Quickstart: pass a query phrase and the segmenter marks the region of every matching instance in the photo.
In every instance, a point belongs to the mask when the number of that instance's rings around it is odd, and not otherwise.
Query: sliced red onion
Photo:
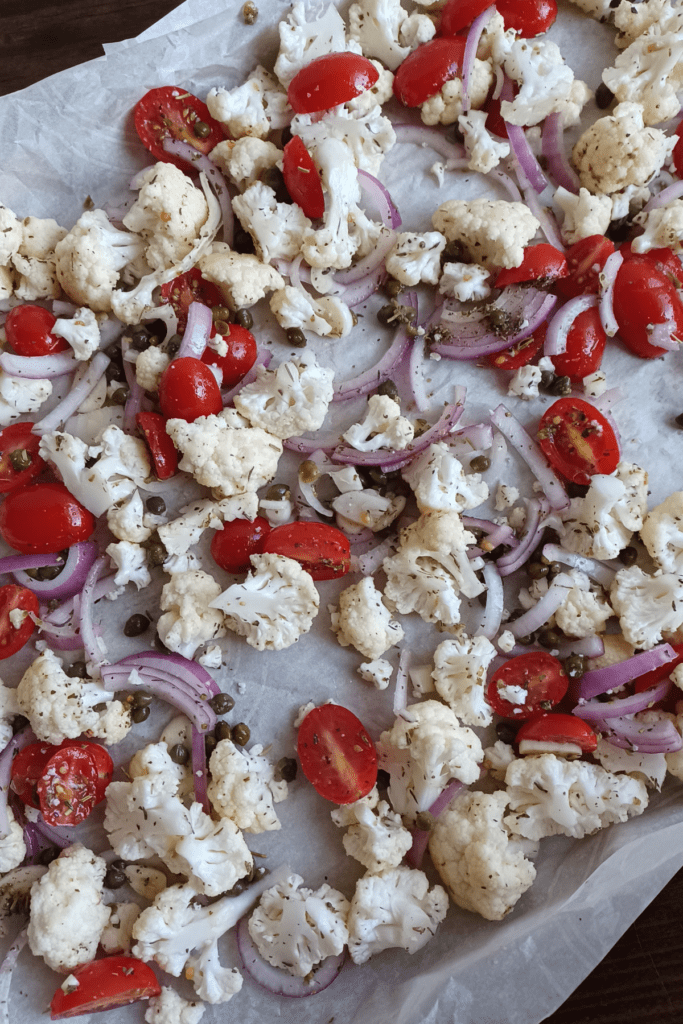
[[[650,709],[655,704],[667,697],[673,685],[672,681],[667,677],[646,690],[622,698],[618,697],[609,701],[589,700],[578,704],[573,710],[573,714],[578,717],[589,721],[598,723],[606,719],[630,715]],[[620,666],[609,666],[614,669]]]
[[[675,651],[667,642],[616,664],[586,672],[583,676],[572,685],[573,694],[577,699],[586,700],[619,688],[643,675],[675,660],[677,656]],[[671,681],[667,678],[663,681],[669,686]],[[602,703],[598,706],[604,708],[606,704]],[[633,710],[644,710],[640,708]]]
[[[613,745],[643,753],[666,753],[680,750],[683,746],[683,739],[672,721],[667,718],[660,719],[655,723],[645,723],[635,718],[625,717],[619,717],[605,720],[600,724],[610,730],[605,738]]]
[[[77,612],[79,603],[79,594],[63,602],[56,610],[48,611],[44,606],[40,613],[44,622],[59,625],[63,625],[70,621]],[[115,583],[115,573],[97,582],[92,598],[95,603],[118,589]]]
[[[396,536],[394,535],[386,538],[370,550],[358,555],[353,553],[351,554],[350,565],[350,572],[359,573],[365,576],[371,575],[376,571],[380,569],[385,558],[391,554],[396,544]]]
[[[213,322],[211,309],[202,303],[196,301],[189,304],[187,323],[176,358],[191,357],[200,359],[207,346]]]
[[[26,726],[13,736],[0,755],[0,839],[7,837],[9,833],[9,822],[7,812],[7,805],[11,775],[11,770],[14,758],[18,753],[31,743],[38,741],[30,727]]]
[[[259,348],[257,352],[256,361],[239,383],[232,388],[221,392],[224,407],[228,405],[233,401],[235,396],[242,388],[256,380],[258,375],[258,367],[262,366],[267,369],[272,359],[272,354],[269,349]]]
[[[501,544],[510,546],[514,548],[519,547],[519,542],[509,524],[497,524],[489,520],[475,518],[463,515],[462,520],[463,525],[468,529],[476,529],[483,530],[486,534],[486,544],[482,545],[485,551],[492,551]]]
[[[422,333],[414,338],[409,360],[409,378],[411,397],[418,412],[428,411],[430,405],[429,398],[427,394],[425,375],[426,349],[426,334]]]
[[[129,379],[129,395],[125,403],[122,429],[129,434],[135,433],[137,428],[136,420],[138,413],[142,411],[142,406],[144,398],[144,392],[133,373],[132,375],[132,383]],[[128,378],[128,373],[126,370],[126,375]],[[124,363],[124,366],[129,365]]]
[[[81,364],[75,376],[70,389],[64,399],[39,421],[33,425],[33,433],[42,434],[57,429],[72,415],[76,412],[82,403],[96,387],[110,362],[109,357],[103,352],[97,352],[90,363]]]
[[[363,278],[348,285],[338,291],[339,298],[352,308],[364,302],[382,286],[388,275],[385,267],[382,263]]]
[[[574,581],[564,574],[559,574],[553,580],[544,596],[530,609],[514,621],[506,623],[506,628],[516,637],[530,635],[543,626],[565,601],[570,590],[574,585]]]
[[[576,318],[582,313],[598,305],[598,298],[594,295],[580,295],[569,300],[559,309],[549,321],[544,346],[544,355],[551,357],[561,355],[566,352],[568,334]]]
[[[467,113],[470,108],[469,86],[474,66],[478,46],[482,33],[495,11],[495,7],[492,5],[475,18],[470,27],[467,35],[461,74],[462,82],[462,96],[461,100],[463,113]]]
[[[405,356],[411,343],[411,339],[407,332],[407,324],[399,324],[389,348],[375,365],[357,376],[336,385],[334,394],[333,401],[343,401],[361,396],[373,391],[381,384],[390,378]],[[417,316],[417,296],[413,291],[402,297],[402,304],[414,308]]]
[[[491,448],[493,440],[493,432],[490,423],[479,423],[477,424],[472,424],[454,431],[450,440],[453,442],[467,442],[473,451],[485,451]]]
[[[663,323],[649,324],[647,326],[648,342],[652,345],[670,351],[677,351],[680,347],[680,341],[675,335],[676,325],[673,318]]]
[[[34,823],[37,831],[52,845],[64,850],[73,844],[73,837],[64,833],[57,828],[48,824],[41,816]]]
[[[583,572],[602,586],[609,589],[614,579],[616,570],[608,567],[594,559],[564,550],[561,546],[553,544],[546,544],[543,549],[543,555],[551,562],[559,562]]]
[[[455,797],[466,790],[466,786],[458,780],[452,780],[445,788],[430,807],[427,812],[437,819]],[[423,858],[427,848],[430,832],[413,828],[411,832],[413,836],[413,845],[406,855],[406,861],[412,866],[418,869],[421,867]]]
[[[591,403],[604,415],[608,417],[611,411],[624,397],[622,390],[618,386],[605,391],[603,394],[595,398],[591,399]]]
[[[14,571],[13,575],[17,583],[32,591],[44,600],[65,599],[81,591],[86,581],[87,575],[97,556],[97,546],[92,542],[79,542],[69,548],[61,573],[53,580],[35,580],[23,571]],[[53,561],[43,563],[47,565],[55,565],[62,564],[56,555]],[[0,571],[3,562],[0,558]]]
[[[683,196],[683,181],[679,180],[670,185],[657,194],[652,197],[643,208],[641,212],[648,213],[652,210],[662,207],[670,202]]]
[[[508,193],[513,201],[518,202],[522,202],[523,198],[517,185],[509,175],[498,167],[495,167],[489,173],[489,177],[492,177],[499,181],[500,183]]]
[[[207,763],[205,734],[193,725],[192,730],[192,767],[195,801],[201,804],[204,811],[207,815],[211,816],[211,808],[208,797],[207,786]]]
[[[542,487],[552,509],[558,511],[569,507],[569,499],[563,484],[546,461],[540,449],[517,419],[502,403],[494,411],[491,416],[492,423],[507,438],[527,464]]]
[[[397,230],[402,224],[401,216],[387,188],[375,177],[363,169],[358,169],[358,183],[361,190],[376,207],[379,212],[382,223],[393,230]]]
[[[119,672],[110,672],[110,666],[104,666],[102,670],[102,679],[107,688],[133,690],[141,689],[151,693],[173,706],[188,718],[196,728],[205,734],[215,727],[216,717],[209,704],[200,700],[179,682],[173,684],[161,679],[151,671],[143,670],[137,673],[138,679],[130,680],[130,672],[137,671],[131,668],[123,679]]]
[[[300,264],[300,260],[290,261],[280,258],[274,258],[271,265],[282,275],[292,279],[293,268],[296,261]],[[297,272],[300,282],[311,285],[311,273],[309,267],[299,265]]]
[[[454,308],[446,302],[436,320],[441,322],[455,335],[450,341],[438,343],[432,346],[432,351],[450,359],[474,361],[482,356],[506,350],[528,337],[547,319],[557,303],[557,296],[530,287],[510,286],[491,305],[512,315],[518,315],[524,326],[516,333],[502,337],[492,332],[485,312],[477,310],[472,312]]]
[[[511,148],[518,165],[518,169],[523,172],[524,180],[519,180],[524,192],[524,185],[528,182],[538,195],[547,188],[548,182],[535,156],[530,147],[523,128],[519,126],[504,122]]]
[[[94,629],[93,615],[94,595],[95,587],[100,576],[108,564],[108,556],[103,555],[95,560],[87,574],[80,600],[79,619],[79,626],[82,643],[87,659],[91,664],[96,674],[99,674],[99,668],[104,658]]]
[[[187,687],[202,700],[205,701],[221,692],[220,688],[208,671],[201,665],[178,654],[172,653],[167,654],[154,651],[144,651],[136,654],[128,655],[113,665],[107,668],[112,669],[147,669],[155,673],[162,672]]]
[[[70,373],[78,368],[81,364],[76,358],[73,351],[66,351],[44,356],[20,356],[6,351],[0,353],[0,368],[8,375],[30,379],[49,379]]]
[[[448,141],[438,129],[430,127],[420,127],[406,124],[394,125],[397,143],[414,144],[423,147],[430,147],[446,160],[462,160],[466,157],[465,148]]]
[[[0,1024],[10,1024],[9,1003],[9,996],[13,972],[18,958],[28,940],[28,929],[24,928],[19,933],[5,955],[0,966]]]
[[[499,573],[502,577],[510,575],[523,565],[535,549],[545,528],[542,506],[537,499],[526,500],[527,510],[525,532],[518,546],[513,550],[502,555],[496,562]]]
[[[561,641],[557,646],[558,653],[557,657],[561,660],[575,654],[583,655],[588,658],[597,658],[602,656],[605,650],[603,638],[599,634],[586,637]]]
[[[204,171],[217,199],[221,209],[223,226],[223,240],[232,248],[234,236],[234,217],[230,193],[227,181],[217,165],[207,156],[200,153],[190,144],[173,138],[167,137],[163,142],[163,147],[166,152],[184,159],[197,173]]]
[[[339,442],[338,436],[327,440],[315,438],[306,438],[302,436],[286,438],[283,442],[283,447],[288,450],[296,452],[303,455],[310,455],[317,451],[321,450],[327,455],[331,455],[334,451]]]
[[[270,964],[262,958],[248,931],[248,915],[239,921],[236,932],[237,945],[244,969],[257,984],[272,994],[293,998],[302,998],[317,994],[331,985],[340,972],[345,960],[345,952],[325,959],[305,978],[294,976]]]
[[[606,335],[613,338],[618,332],[618,324],[614,313],[613,300],[613,294],[616,277],[623,262],[623,255],[618,249],[608,257],[599,276],[601,295],[599,309],[601,323]]]
[[[542,132],[542,151],[550,171],[557,185],[573,193],[578,195],[580,185],[578,176],[569,161],[564,144],[563,127],[563,116],[561,112],[556,112],[548,115],[544,122]]]
[[[25,570],[63,565],[64,561],[58,553],[50,553],[48,554],[24,555],[11,555],[0,558],[0,574],[11,573],[16,576],[21,575],[22,580],[16,580],[26,587],[27,584],[23,582],[23,576],[32,583],[37,582],[25,575]]]
[[[328,460],[326,455],[321,449],[311,454],[307,462],[311,462],[319,469],[319,474],[315,481],[303,478],[300,465],[297,480],[297,485],[304,503],[312,508],[321,515],[329,518],[333,517],[333,510],[322,504],[315,489],[315,483],[331,469],[336,470],[336,466]]]
[[[341,293],[345,300],[350,286],[364,281],[380,268],[383,272],[386,257],[396,242],[396,233],[392,231],[384,231],[380,234],[376,244],[370,252],[355,264],[344,270],[335,272],[334,283],[345,290]]]
[[[504,595],[502,579],[494,563],[488,561],[483,568],[484,581],[487,587],[486,602],[483,620],[480,626],[476,631],[475,636],[484,636],[491,641],[497,634],[501,625],[504,606]]]

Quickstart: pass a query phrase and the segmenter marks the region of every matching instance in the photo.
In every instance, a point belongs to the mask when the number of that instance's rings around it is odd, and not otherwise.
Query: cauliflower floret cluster
[[[410,421],[401,415],[399,404],[387,395],[370,395],[364,420],[348,428],[342,436],[355,450],[367,452],[386,448],[402,450],[408,446],[414,437],[414,428]]]
[[[443,441],[431,445],[407,466],[402,474],[413,490],[420,511],[452,511],[461,512],[475,508],[487,500],[489,493],[488,486],[478,473],[465,474],[463,465],[448,445]]]
[[[399,643],[404,638],[404,632],[400,624],[393,619],[389,610],[383,602],[381,592],[376,589],[373,578],[369,576],[345,589],[340,595],[338,611],[332,614],[332,625],[341,646],[353,645],[364,657],[373,660],[380,658],[389,648]]]
[[[394,245],[388,254],[385,263],[387,272],[403,284],[412,287],[422,282],[437,285],[441,272],[441,256],[447,240],[437,231],[421,233],[407,232],[399,233]]]
[[[316,298],[301,287],[288,285],[276,290],[270,300],[270,308],[277,321],[283,329],[297,328],[310,331],[321,337],[342,337],[349,334],[353,325],[353,317],[348,306],[337,296],[324,295]]]
[[[652,649],[662,638],[662,634],[674,632],[683,625],[683,577],[674,573],[662,573],[651,577],[637,565],[617,571],[610,592],[611,604],[619,618],[620,629],[627,641],[642,649]]]
[[[471,110],[466,114],[459,115],[458,124],[463,135],[466,152],[469,159],[468,166],[471,170],[486,174],[498,166],[501,160],[510,155],[510,143],[496,140],[487,130],[485,124],[487,116],[486,112],[477,110]]]
[[[584,498],[572,498],[569,508],[559,513],[562,521],[561,534],[563,547],[572,552],[601,559],[609,559],[617,557],[620,551],[628,545],[634,532],[641,529],[647,509],[647,473],[633,463],[620,463],[613,475],[596,474],[592,477],[589,489]]]
[[[211,158],[235,184],[244,189],[258,180],[267,171],[281,163],[283,152],[274,143],[250,136],[245,136],[236,140],[227,140],[218,144],[211,152]]]
[[[492,711],[485,698],[487,671],[497,652],[494,646],[484,637],[478,636],[473,638],[465,636],[444,641],[436,648],[434,655],[435,668],[432,674],[436,690],[465,725],[482,727],[492,724]]]
[[[14,292],[16,297],[26,302],[32,302],[38,299],[58,298],[61,292],[56,270],[55,247],[68,233],[52,219],[41,219],[29,216],[23,220],[21,240],[11,259],[15,280]],[[0,266],[4,262],[0,255]],[[2,274],[0,267],[0,279]]]
[[[277,202],[274,189],[257,180],[241,194],[233,199],[233,209],[245,230],[252,236],[257,254],[264,263],[268,263],[274,259],[292,260],[300,252],[303,235],[313,226],[299,205]]]
[[[279,87],[275,78],[261,66],[257,66],[249,76],[244,84],[232,90],[227,90],[221,87],[211,89],[206,98],[207,106],[212,117],[225,124],[231,137],[236,140],[243,136],[252,136],[263,140],[272,129],[283,128],[288,124],[291,114],[286,93]]]
[[[203,1003],[190,1002],[182,997],[173,989],[167,986],[162,986],[160,995],[150,999],[145,1014],[145,1024],[199,1024],[205,1010]]]
[[[244,254],[233,252],[226,243],[214,242],[209,252],[201,257],[197,264],[203,276],[219,288],[229,308],[233,310],[251,307],[270,292],[284,287],[284,280],[277,270],[251,254]]]
[[[398,0],[362,0],[349,7],[349,37],[360,45],[365,56],[377,58],[393,72],[413,48],[433,38],[436,30],[434,22],[426,15],[416,14],[408,15]]]
[[[443,84],[438,92],[427,99],[421,106],[421,118],[425,125],[453,125],[463,113],[462,102],[462,79],[457,75]],[[493,83],[494,77],[491,65],[488,61],[475,58],[469,85],[470,108],[478,109],[483,106]]]
[[[540,223],[523,203],[484,199],[467,200],[450,200],[438,207],[432,218],[434,228],[443,233],[449,241],[460,242],[473,261],[486,267],[517,268],[522,262],[525,248],[540,228]]]
[[[577,196],[564,188],[558,188],[555,193],[555,200],[564,214],[561,231],[563,240],[570,245],[584,238],[597,234],[601,235],[605,233],[612,218],[612,199],[605,195],[592,195],[587,188],[581,187]]]
[[[488,282],[490,273],[483,267],[474,263],[456,263],[450,262],[444,264],[442,275],[439,282],[439,292],[449,298],[454,298],[460,302],[475,301],[486,299],[491,295],[491,288]]]
[[[248,751],[239,749],[228,738],[218,743],[210,759],[210,781],[208,787],[209,800],[221,817],[229,819],[239,828],[252,833],[275,830],[279,830],[281,826],[273,805],[287,798],[287,783],[283,780],[276,781],[272,764],[262,754],[262,745],[255,745]]]
[[[667,497],[664,501],[649,512],[640,530],[640,536],[650,555],[663,572],[683,574],[683,491],[676,491]]]
[[[6,426],[23,414],[36,412],[52,393],[52,382],[48,379],[32,379],[10,376],[0,369],[0,426]]]
[[[211,640],[224,636],[226,632],[222,614],[213,607],[212,602],[221,594],[221,587],[211,575],[201,570],[189,570],[184,572],[174,573],[162,589],[160,607],[164,613],[158,620],[157,629],[159,636],[168,649],[190,659],[201,645]]]
[[[581,185],[594,194],[610,194],[621,191],[630,185],[643,186],[660,170],[670,154],[674,140],[669,138],[659,129],[645,126],[642,107],[638,103],[622,102],[615,108],[613,114],[600,118],[581,135],[572,152],[572,157],[580,178]]]
[[[144,248],[144,242],[139,236],[114,228],[103,210],[96,209],[84,212],[71,230],[55,246],[55,269],[60,285],[69,298],[80,306],[86,306],[95,311],[107,311],[111,310],[112,296],[123,268],[141,256]]]
[[[653,125],[675,116],[681,108],[677,95],[683,84],[683,43],[681,33],[683,21],[680,10],[674,11],[670,6],[665,12],[656,0],[651,4],[637,5],[636,12],[641,6],[647,9],[642,21],[636,17],[626,29],[630,37],[635,27],[643,29],[617,57],[614,66],[604,70],[602,80],[613,93],[620,104],[626,102],[640,105],[646,125]],[[619,11],[618,27],[625,27],[623,12]]]
[[[632,247],[634,252],[643,253],[655,248],[666,247],[679,254],[683,251],[683,201],[677,199],[665,205],[638,216],[638,222],[644,225],[644,232],[633,240]]]
[[[279,438],[284,439],[319,429],[324,422],[334,391],[333,384],[334,372],[317,364],[313,355],[282,363],[274,372],[259,366],[256,380],[242,388],[234,400],[238,412],[253,425]]]
[[[398,867],[406,853],[410,850],[413,840],[411,832],[403,826],[400,815],[392,811],[387,801],[378,801],[376,788],[367,797],[331,812],[332,821],[339,827],[348,827],[342,841],[347,855],[359,861],[369,873],[377,873],[390,868]]]
[[[145,259],[152,270],[165,270],[177,263],[190,252],[199,235],[200,229],[208,217],[208,204],[201,189],[195,187],[190,178],[171,162],[159,162],[142,174],[140,178],[141,185],[137,199],[123,219],[124,226],[146,240]]]

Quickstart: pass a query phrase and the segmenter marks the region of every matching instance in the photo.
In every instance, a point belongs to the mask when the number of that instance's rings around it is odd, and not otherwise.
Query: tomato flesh
[[[75,772],[79,767],[92,785],[94,798],[90,803],[90,808],[81,820],[89,814],[91,809],[105,798],[106,790],[113,776],[113,761],[103,746],[94,742],[71,739],[56,745],[40,742],[30,744],[17,754],[12,764],[11,773],[11,787],[22,801],[32,807],[42,809],[38,786],[42,779],[44,788],[50,784],[50,779],[45,777],[48,764],[58,753],[63,758],[55,763],[67,769],[63,773],[68,779],[72,764]],[[76,824],[70,820],[59,824]]]
[[[168,154],[163,147],[165,139],[175,139],[186,143],[205,156],[226,137],[222,125],[211,117],[205,104],[196,97],[179,87],[166,86],[150,90],[136,103],[133,114],[135,129],[141,141],[157,160],[170,162],[183,171],[194,170],[193,165],[181,157]],[[210,129],[208,134],[199,136],[195,128],[199,125],[206,125]]]
[[[285,185],[292,200],[300,206],[306,216],[312,219],[322,218],[325,208],[325,201],[319,174],[311,156],[299,136],[295,136],[284,146],[283,157],[283,174]]]
[[[559,660],[547,652],[536,651],[513,658],[500,667],[491,677],[487,686],[486,699],[495,712],[503,717],[520,720],[525,720],[556,705],[565,695],[569,681]],[[505,697],[505,687],[518,686],[527,693],[523,703],[515,703]]]
[[[592,752],[597,748],[598,736],[588,723],[571,714],[555,713],[544,713],[531,718],[522,725],[518,731],[515,740],[517,747],[524,740],[550,744],[565,745],[573,744],[579,746],[583,752]]]
[[[489,0],[449,0],[442,9],[438,32],[438,36],[453,36],[469,27],[476,18],[491,5]]]
[[[393,84],[394,95],[404,106],[411,107],[419,106],[441,89],[445,82],[459,75],[462,69],[465,47],[465,38],[460,35],[451,37],[435,38],[419,46],[405,58],[396,71]]]
[[[200,417],[219,413],[223,407],[221,395],[215,376],[204,362],[193,357],[174,358],[160,378],[158,392],[161,411],[165,419],[178,418],[191,422]]]
[[[527,338],[518,342],[509,349],[502,352],[493,354],[488,357],[490,365],[498,369],[509,370],[515,370],[532,362],[543,348],[547,331],[547,323],[543,323]]]
[[[555,281],[569,274],[567,259],[564,254],[546,242],[525,248],[523,260],[519,267],[501,270],[496,278],[495,287],[502,288],[510,285],[540,280],[546,282]]]
[[[666,324],[672,337],[683,341],[683,307],[677,289],[666,274],[660,271],[653,260],[636,256],[624,260],[617,274],[614,286],[613,299],[614,314],[618,325],[619,336],[631,351],[642,358],[654,358],[666,353],[667,349],[651,344],[653,325]]]
[[[576,484],[587,485],[594,474],[611,474],[617,467],[620,458],[619,445],[612,427],[605,417],[594,407],[579,398],[561,398],[547,409],[540,421],[538,436],[538,444],[553,468],[568,480]]]
[[[558,11],[556,0],[497,0],[496,5],[498,11],[504,19],[505,30],[514,29],[524,38],[531,38],[547,31],[556,20]]]
[[[368,794],[375,784],[377,777],[377,754],[373,742],[359,719],[344,707],[334,704],[325,704],[310,711],[303,720],[298,732],[297,751],[303,772],[319,794],[326,799],[338,804],[352,803]]]
[[[152,970],[147,964],[131,956],[115,955],[91,962],[75,968],[71,972],[79,984],[72,992],[65,992],[60,986],[55,992],[50,1004],[51,1020],[64,1019],[84,1014],[110,1010],[143,999],[159,996],[162,989]]]
[[[0,494],[6,494],[27,484],[39,474],[45,466],[45,462],[39,455],[40,438],[32,432],[33,423],[27,422],[13,423],[0,432]],[[29,463],[25,468],[21,468],[22,461]]]
[[[572,298],[582,294],[597,294],[599,290],[599,275],[607,259],[615,250],[613,242],[602,235],[594,235],[580,240],[572,245],[567,251],[566,255],[569,274],[557,282],[556,289],[559,294],[565,298]]]
[[[37,791],[41,813],[48,824],[55,826],[63,825],[72,826],[80,823],[88,818],[96,803],[96,783],[97,773],[93,759],[86,751],[78,747],[70,747],[57,750],[47,761],[37,785]]]
[[[579,383],[587,376],[598,370],[601,364],[607,338],[602,325],[598,307],[592,307],[578,314],[568,331],[566,349],[565,353],[551,357],[557,375],[569,377],[572,382]]]
[[[296,113],[313,113],[326,110],[351,100],[373,86],[379,78],[379,73],[368,58],[349,52],[329,54],[316,58],[298,72],[290,83],[288,90],[288,102]]]
[[[29,357],[46,355],[68,350],[70,346],[65,339],[51,333],[57,318],[45,308],[35,305],[15,306],[7,315],[5,323],[7,341],[18,355]]]
[[[222,372],[222,388],[227,389],[235,387],[244,377],[254,364],[257,357],[257,343],[252,333],[246,328],[236,324],[228,325],[229,333],[223,336],[227,346],[227,353],[222,357],[213,349],[207,346],[201,358],[204,363],[219,367]]]
[[[261,547],[261,552],[277,554],[294,559],[318,581],[341,577],[348,573],[350,566],[350,544],[348,539],[340,530],[326,524],[300,521],[276,527],[269,533]]]
[[[148,412],[136,413],[136,425],[143,436],[153,461],[155,473],[159,480],[167,480],[176,474],[178,470],[178,453],[171,439],[166,430],[166,418],[158,413]]]
[[[39,614],[38,598],[30,590],[17,584],[8,584],[0,587],[0,660],[4,660],[19,651],[27,642],[35,630],[35,623],[28,613]],[[10,618],[10,613],[17,610],[26,613],[18,627],[14,626]]]
[[[74,498],[63,484],[47,482],[30,484],[9,494],[0,505],[0,534],[8,545],[23,554],[40,554],[63,550],[90,537],[95,527],[94,516]]]
[[[227,572],[236,574],[246,572],[251,568],[250,556],[261,552],[263,544],[271,531],[271,526],[265,518],[257,516],[253,521],[237,519],[224,523],[222,530],[216,531],[211,542],[211,554],[217,564]]]
[[[224,305],[224,300],[219,288],[203,278],[200,271],[196,268],[192,269],[161,286],[161,298],[164,303],[170,303],[178,319],[178,331],[182,334],[185,330],[190,305],[194,302],[199,302],[211,308]],[[215,329],[212,325],[211,335],[215,335]]]

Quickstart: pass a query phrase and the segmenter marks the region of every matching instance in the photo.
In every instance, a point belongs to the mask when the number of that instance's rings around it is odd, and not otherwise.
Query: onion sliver
[[[426,350],[426,334],[422,333],[414,338],[409,360],[409,379],[411,395],[417,411],[423,412],[429,409],[430,404],[426,389],[425,372]]]
[[[196,301],[189,304],[187,323],[176,358],[191,357],[200,359],[203,354],[208,342],[212,326],[212,316],[210,308],[202,303]]]
[[[296,452],[303,455],[310,455],[319,450],[323,451],[326,455],[330,455],[334,450],[338,443],[338,438],[323,439],[309,438],[301,436],[295,436],[283,440],[283,447],[288,450]]]
[[[64,559],[57,553],[50,553],[46,554],[24,555],[11,555],[0,558],[0,573],[11,573],[16,576],[25,574],[24,570],[64,565]],[[16,581],[26,586],[22,579]],[[27,576],[31,583],[37,582]]]
[[[411,343],[411,339],[407,331],[407,324],[402,323],[398,326],[390,347],[376,364],[356,377],[341,383],[335,389],[333,401],[343,401],[364,395],[374,390],[382,383],[389,379],[404,357]],[[409,292],[403,299],[402,304],[414,308],[417,316],[417,298],[415,292]]]
[[[69,548],[62,570],[58,576],[51,580],[36,580],[23,571],[14,571],[13,575],[16,582],[30,590],[44,600],[66,599],[80,592],[86,581],[87,575],[97,556],[97,545],[92,542],[79,542]],[[60,564],[57,556],[53,556],[55,560],[42,563],[46,565],[55,565]],[[2,560],[0,560],[0,571],[2,571]]]
[[[205,668],[198,663],[185,658],[179,654],[146,651],[136,654],[129,655],[107,668],[122,671],[129,671],[134,668],[163,673],[179,682],[190,689],[200,699],[205,701],[221,692],[218,685]]]
[[[201,805],[205,813],[210,816],[211,812],[207,789],[207,763],[205,734],[193,725],[191,751],[195,801]]]
[[[502,403],[493,412],[491,418],[492,423],[512,444],[527,464],[542,487],[552,509],[558,511],[568,507],[569,499],[563,484],[546,461],[539,447],[532,439],[522,425]]]
[[[144,392],[134,375],[132,381],[129,381],[129,395],[125,403],[122,428],[126,433],[131,434],[135,432],[137,415],[142,409],[142,405],[144,397]],[[128,365],[124,362],[124,366]]]
[[[448,784],[427,811],[435,818],[438,818],[455,797],[465,791],[467,787],[462,782],[454,780]],[[413,836],[413,845],[406,855],[406,860],[414,867],[419,869],[428,844],[430,832],[414,828],[410,830]]]
[[[81,638],[86,657],[98,674],[100,666],[104,656],[101,650],[98,639],[95,633],[92,615],[94,600],[94,590],[98,579],[108,563],[107,555],[102,555],[93,562],[87,574],[80,600],[79,617],[79,623]]]
[[[458,360],[474,360],[483,356],[506,350],[530,336],[548,317],[557,303],[557,297],[533,288],[511,286],[489,306],[513,315],[519,315],[521,324],[518,330],[505,337],[496,334],[491,330],[486,312],[468,312],[454,309],[445,303],[436,317],[430,318],[430,322],[439,321],[457,336],[457,340],[451,340],[434,344],[431,350],[442,356]]]
[[[97,352],[89,364],[82,364],[75,375],[70,389],[65,398],[44,417],[33,426],[33,433],[42,434],[59,428],[72,414],[76,412],[84,400],[95,388],[110,362],[109,357],[103,352]]]
[[[562,573],[555,577],[548,590],[534,606],[514,621],[506,624],[506,628],[516,637],[525,636],[534,632],[546,623],[551,616],[555,613],[565,600],[574,583],[571,578]]]
[[[483,568],[484,580],[487,586],[485,611],[481,626],[476,631],[475,636],[483,636],[490,640],[497,634],[501,624],[504,606],[504,595],[502,579],[495,565],[488,561]]]
[[[533,189],[539,194],[543,192],[548,184],[547,180],[537,160],[530,147],[523,128],[506,122],[505,123],[511,147],[519,167],[523,172],[526,179]],[[523,189],[524,184],[520,181]]]
[[[396,242],[396,233],[392,230],[383,230],[380,234],[376,244],[372,250],[357,263],[346,269],[338,272],[334,275],[334,284],[345,289],[342,294],[346,297],[348,287],[353,284],[357,284],[365,279],[379,268],[383,268],[386,257]]]
[[[28,725],[27,726],[14,735],[0,755],[0,839],[6,838],[9,833],[9,823],[7,813],[7,803],[11,778],[11,769],[14,758],[18,753],[31,743],[38,741]]]
[[[327,988],[337,978],[345,959],[345,952],[325,959],[316,967],[306,979],[294,976],[270,964],[262,958],[248,931],[248,917],[244,916],[240,921],[236,931],[237,946],[244,969],[257,984],[271,993],[276,995],[294,998],[301,998],[317,994]]]
[[[352,553],[351,556],[350,572],[359,573],[365,576],[370,575],[382,567],[383,560],[391,554],[396,544],[396,536],[390,536],[382,541],[370,550],[358,555]]]
[[[75,370],[81,365],[72,351],[65,351],[50,355],[40,356],[21,356],[8,352],[0,352],[0,368],[9,375],[31,379],[52,378],[65,375]]]
[[[207,156],[197,151],[193,146],[180,140],[168,137],[164,140],[163,145],[164,151],[188,161],[197,172],[204,171],[221,208],[223,228],[223,240],[232,248],[234,236],[234,217],[229,189],[226,179],[216,164]]]
[[[570,692],[578,699],[588,700],[629,683],[643,675],[674,661],[677,656],[676,652],[668,643],[664,643],[616,664],[587,672],[570,687]],[[600,707],[605,708],[605,704],[601,702]]]
[[[42,837],[52,845],[64,850],[73,844],[73,833],[70,835],[63,834],[60,830],[44,821],[43,817],[39,817],[35,823],[35,827]]]
[[[606,702],[595,699],[579,703],[573,710],[573,714],[579,718],[598,723],[609,718],[621,717],[650,709],[655,704],[667,696],[673,684],[669,678],[665,678],[647,689],[624,698],[616,698]]]
[[[615,746],[645,753],[666,753],[680,750],[683,746],[683,739],[672,721],[666,718],[661,719],[654,723],[647,723],[634,718],[626,717],[607,719],[600,723],[600,728],[606,727],[609,731],[606,739]]]
[[[136,671],[133,667],[123,680],[118,673],[109,673],[109,665],[102,668],[102,677],[104,684],[111,688],[133,690],[141,689],[149,692],[173,706],[188,718],[196,728],[204,734],[215,726],[216,716],[208,705],[199,700],[179,683],[173,684],[156,676],[151,672],[136,672],[137,678],[130,679],[130,673]]]
[[[388,227],[395,230],[401,226],[402,220],[398,210],[387,188],[375,177],[363,169],[358,169],[358,184],[361,189],[376,206],[383,224]]]
[[[468,31],[463,59],[461,76],[462,80],[462,111],[466,114],[470,108],[469,86],[473,70],[478,46],[482,33],[495,11],[495,7],[492,5],[486,9],[474,19]]]
[[[581,295],[571,299],[561,307],[549,321],[544,346],[544,355],[549,357],[561,355],[566,352],[568,334],[577,316],[589,309],[598,306],[598,298],[594,295]]]
[[[559,562],[581,571],[609,590],[614,578],[616,570],[610,568],[594,559],[564,550],[561,546],[553,544],[546,544],[543,549],[543,556],[550,562]]]
[[[618,332],[618,324],[616,320],[613,304],[613,294],[616,278],[623,261],[623,254],[619,251],[615,251],[607,259],[599,276],[601,294],[599,308],[600,318],[603,329],[608,337],[614,337]]]
[[[9,1009],[9,994],[11,985],[13,970],[19,955],[27,943],[28,939],[28,929],[24,928],[17,936],[0,964],[0,1024],[9,1024],[10,1020]]]
[[[651,198],[643,208],[642,212],[647,214],[652,210],[662,207],[670,202],[683,196],[683,181],[676,181]],[[632,252],[637,253],[641,251],[634,244]]]
[[[542,152],[547,162],[549,170],[557,185],[575,194],[579,193],[579,180],[578,176],[568,160],[564,144],[563,131],[563,116],[561,112],[555,112],[548,115],[544,122],[542,132]]]

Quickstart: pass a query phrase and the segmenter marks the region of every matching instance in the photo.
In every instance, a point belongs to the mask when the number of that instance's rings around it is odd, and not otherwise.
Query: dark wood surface
[[[683,870],[674,878],[561,1008],[546,1020],[545,1024],[683,1024]],[[134,36],[179,5],[176,0],[0,0],[0,95],[12,92],[75,64],[102,55],[102,44]],[[0,156],[0,198],[1,202],[1,160]]]

